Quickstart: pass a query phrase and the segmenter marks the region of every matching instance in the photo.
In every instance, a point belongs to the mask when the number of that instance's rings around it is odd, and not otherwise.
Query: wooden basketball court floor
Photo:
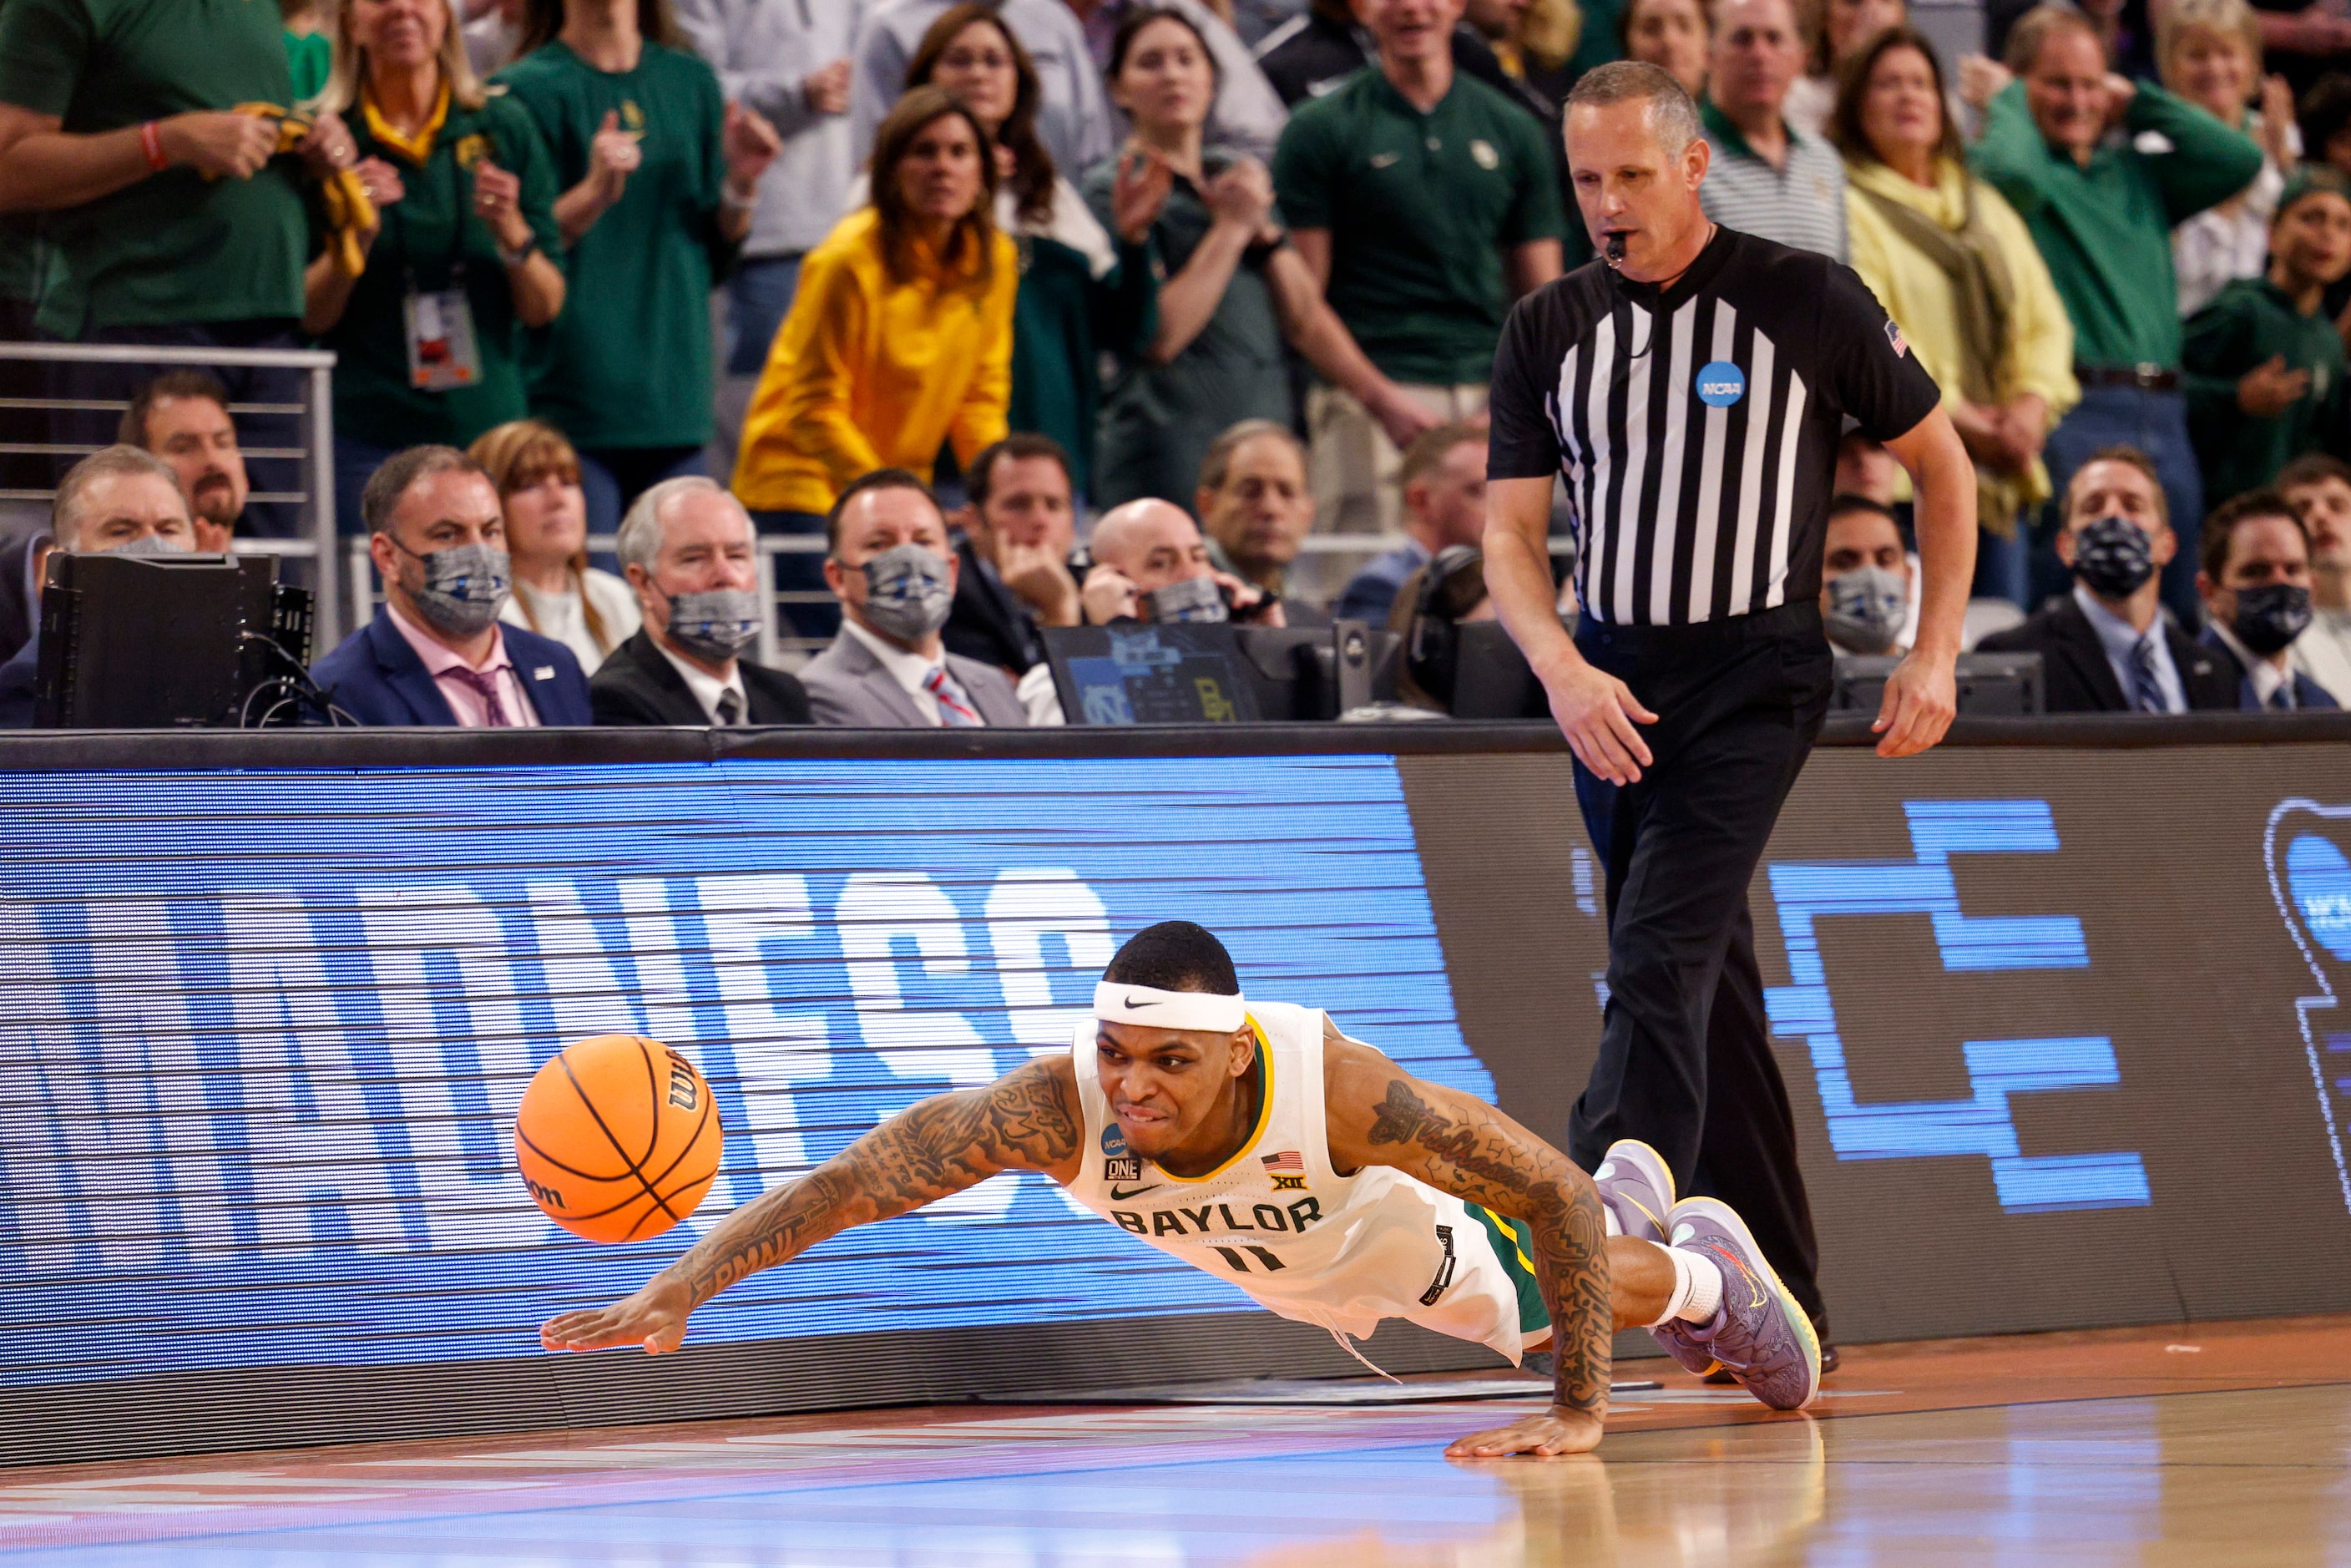
[[[560,1564],[978,1565],[982,1568],[1187,1568],[1194,1564],[1485,1568],[1516,1564],[2351,1563],[2351,1317],[2181,1326],[1851,1349],[1813,1415],[1778,1415],[1672,1372],[1658,1391],[1621,1397],[1599,1457],[1449,1464],[1442,1444],[1518,1406],[1495,1401],[1399,1406],[952,1406],[0,1471],[0,1563],[28,1565]]]

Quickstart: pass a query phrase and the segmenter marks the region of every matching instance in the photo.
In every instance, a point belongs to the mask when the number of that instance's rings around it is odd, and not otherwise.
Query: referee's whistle
[[[1621,231],[1608,233],[1605,238],[1605,259],[1612,267],[1620,268],[1625,259],[1626,235]]]

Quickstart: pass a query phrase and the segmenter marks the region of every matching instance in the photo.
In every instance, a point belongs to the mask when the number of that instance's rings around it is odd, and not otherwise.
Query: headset
[[[1458,621],[1485,596],[1481,549],[1475,545],[1455,544],[1439,552],[1421,572],[1406,643],[1406,667],[1415,685],[1450,707],[1458,674]]]

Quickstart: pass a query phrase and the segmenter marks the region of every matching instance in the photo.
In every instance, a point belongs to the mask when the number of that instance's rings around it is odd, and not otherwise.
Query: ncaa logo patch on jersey
[[[1101,1143],[1103,1153],[1111,1156],[1122,1156],[1127,1153],[1127,1144],[1122,1128],[1113,1123],[1104,1128],[1101,1137]]]
[[[1728,408],[1740,400],[1746,390],[1744,373],[1734,362],[1719,361],[1708,363],[1699,370],[1694,389],[1700,402],[1712,408]]]

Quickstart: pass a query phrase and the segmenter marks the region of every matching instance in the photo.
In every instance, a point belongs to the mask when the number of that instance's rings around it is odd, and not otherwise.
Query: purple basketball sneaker
[[[1669,1167],[1655,1149],[1637,1139],[1620,1139],[1612,1145],[1592,1178],[1603,1201],[1615,1218],[1622,1234],[1664,1246],[1667,1240],[1667,1218],[1675,1205],[1675,1185]]]
[[[1708,1257],[1722,1270],[1723,1301],[1713,1320],[1701,1325],[1677,1320],[1652,1330],[1653,1334],[1681,1365],[1702,1375],[1717,1362],[1762,1403],[1776,1409],[1797,1410],[1809,1405],[1820,1390],[1821,1349],[1809,1319],[1779,1281],[1743,1222],[1729,1206],[1710,1197],[1694,1197],[1678,1203],[1670,1213],[1672,1245]]]

